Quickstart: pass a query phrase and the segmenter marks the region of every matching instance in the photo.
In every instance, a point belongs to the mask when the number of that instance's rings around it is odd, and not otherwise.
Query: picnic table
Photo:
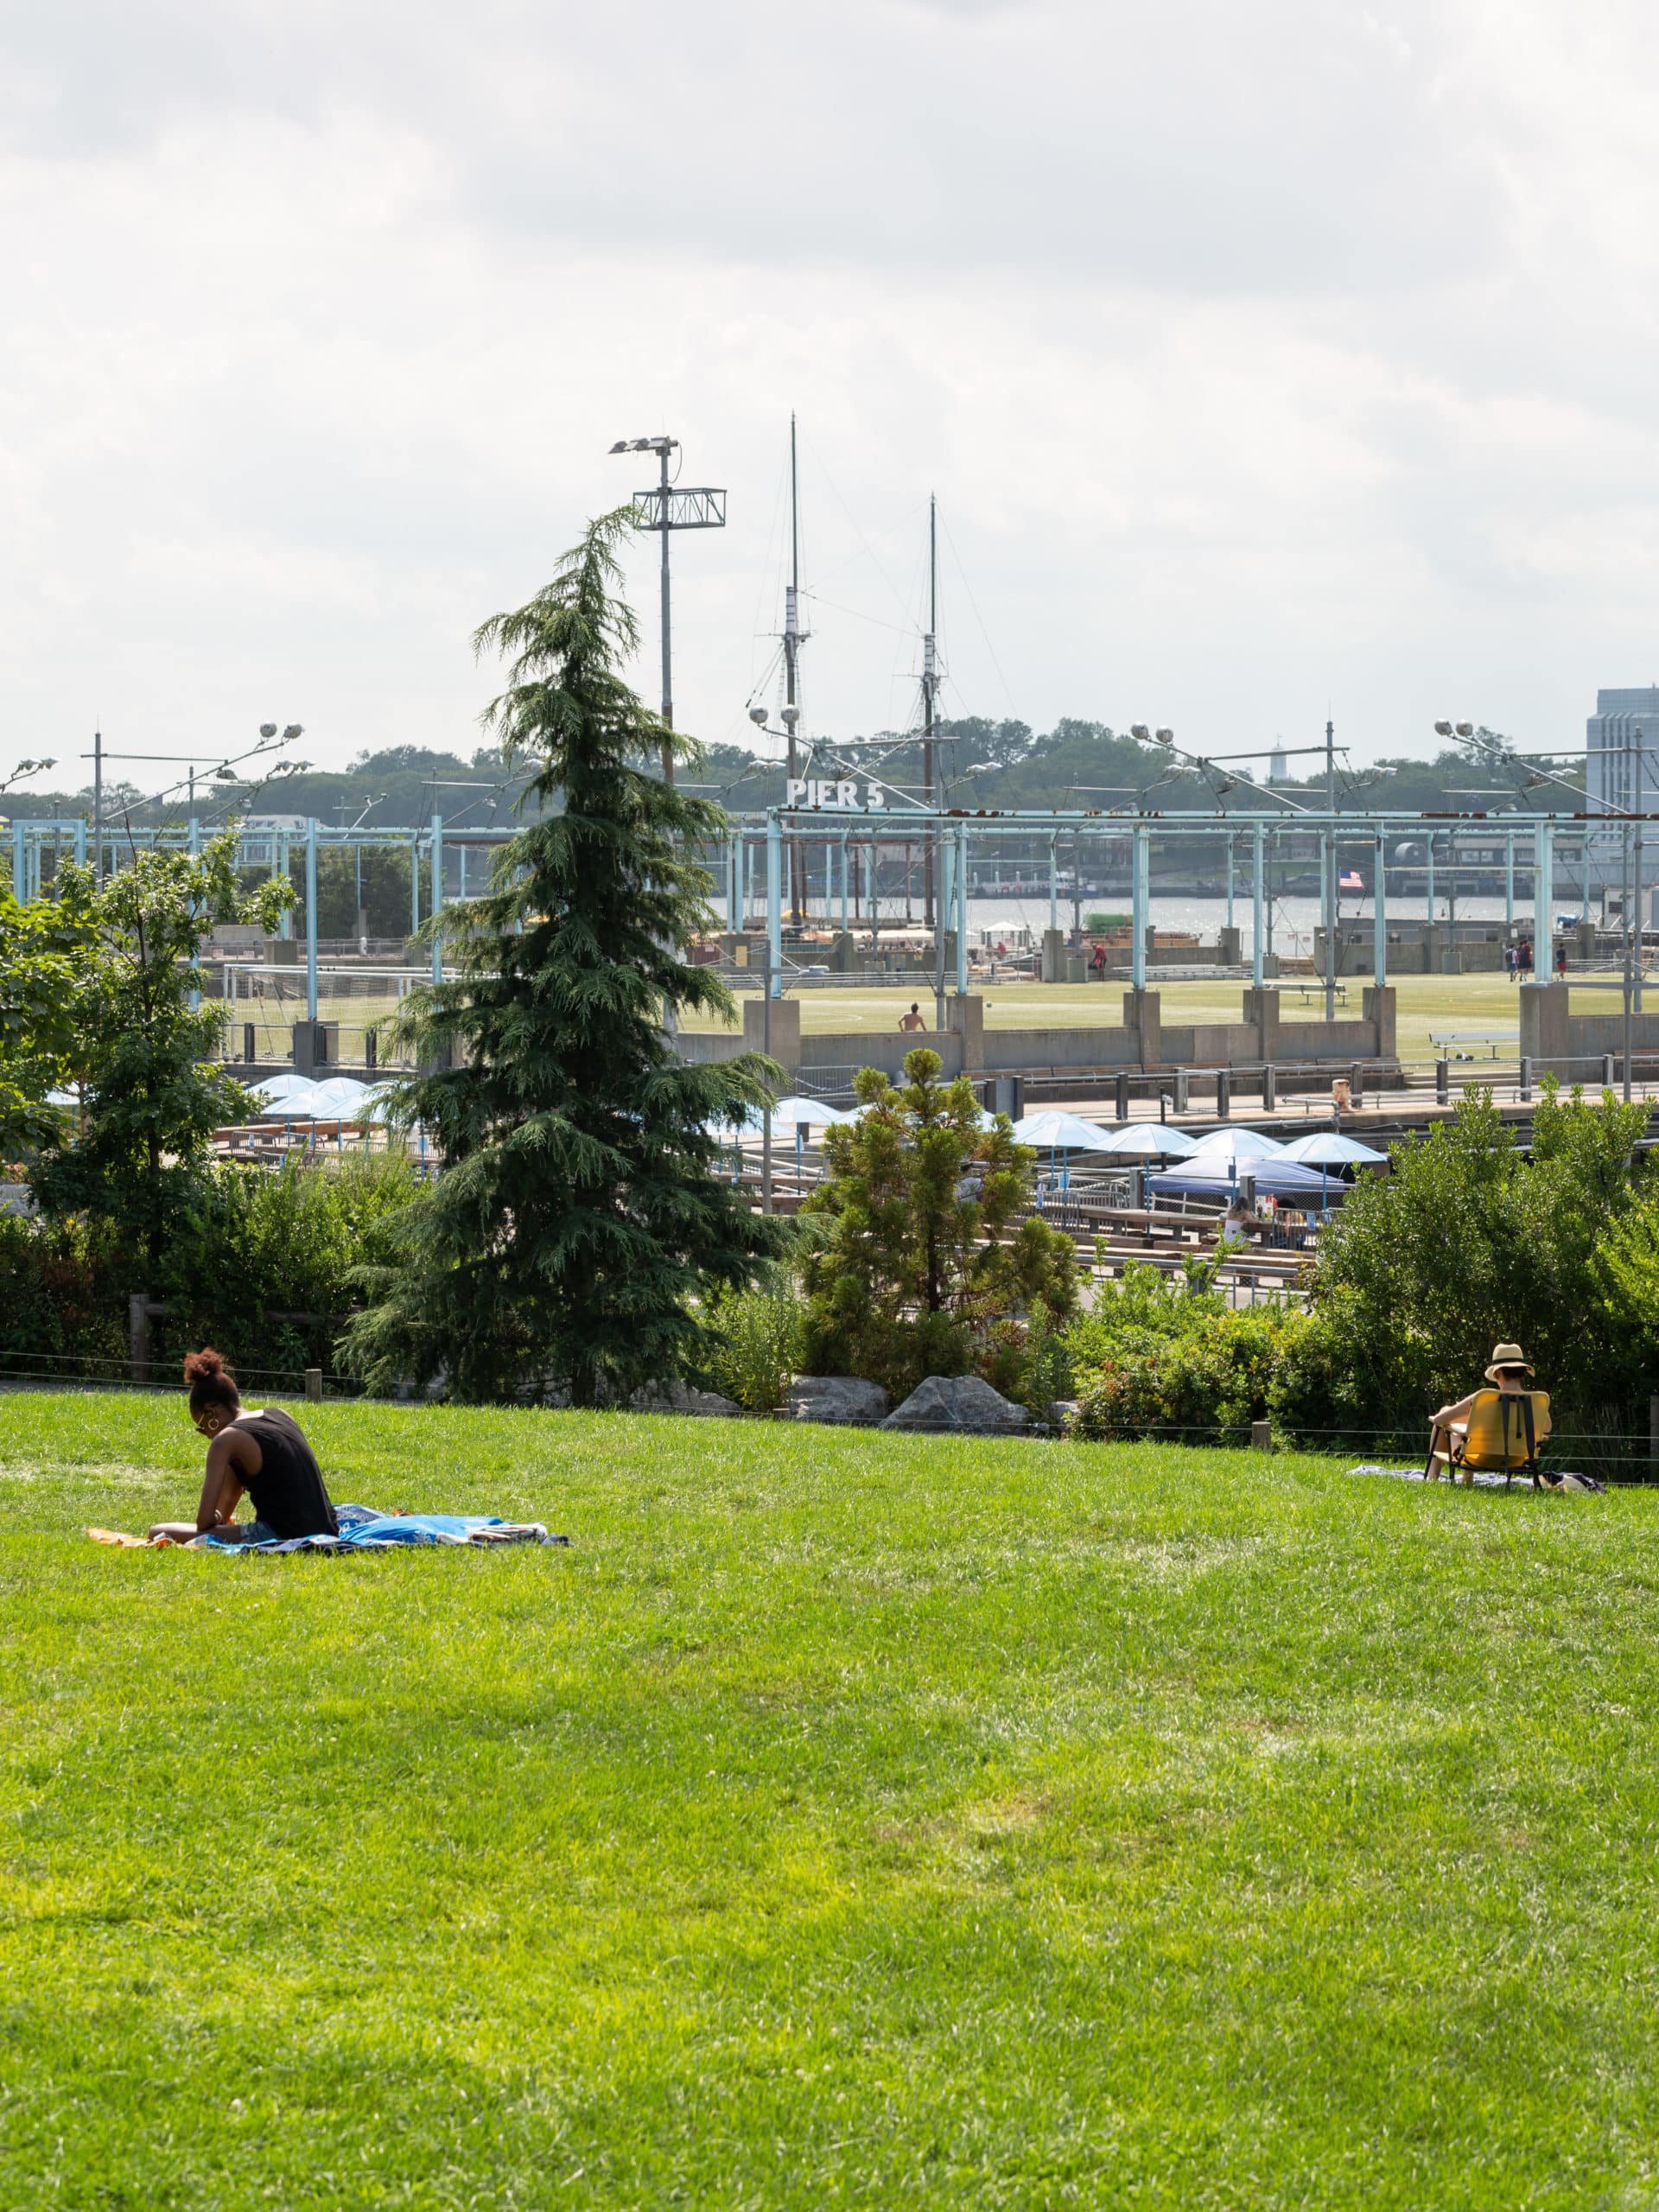
[[[1281,978],[1278,986],[1281,991],[1287,988],[1295,992],[1305,1005],[1311,997],[1323,997],[1327,985],[1320,979],[1293,981]],[[1338,1003],[1346,1006],[1347,990],[1346,984],[1339,981],[1334,984],[1334,999]]]

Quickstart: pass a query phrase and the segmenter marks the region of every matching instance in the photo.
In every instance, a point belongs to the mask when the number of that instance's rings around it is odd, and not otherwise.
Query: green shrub
[[[126,1279],[110,1238],[78,1217],[56,1222],[0,1215],[0,1372],[73,1377],[85,1372],[101,1373],[124,1362],[128,1352]]]
[[[771,1412],[782,1404],[789,1382],[799,1366],[804,1335],[804,1313],[791,1281],[785,1280],[776,1284],[721,1297],[711,1302],[704,1315],[708,1335],[703,1369],[715,1388],[751,1412]]]
[[[1486,1090],[1467,1092],[1454,1117],[1417,1143],[1395,1145],[1388,1177],[1362,1179],[1320,1237],[1309,1337],[1281,1380],[1278,1412],[1287,1423],[1310,1427],[1414,1428],[1434,1407],[1477,1386],[1497,1340],[1518,1340],[1537,1366],[1539,1383],[1576,1413],[1617,1404],[1645,1411],[1659,1332],[1640,1318],[1649,1305],[1641,1262],[1642,1221],[1656,1201],[1643,1172],[1632,1172],[1633,1147],[1647,1120],[1647,1107],[1562,1096],[1552,1080],[1535,1109],[1531,1157],[1519,1151]]]
[[[276,1173],[227,1165],[215,1168],[168,1247],[159,1293],[175,1311],[155,1334],[158,1360],[207,1339],[251,1372],[296,1374],[308,1365],[333,1366],[333,1344],[346,1317],[360,1301],[358,1271],[385,1258],[387,1225],[410,1203],[419,1187],[413,1166],[403,1153],[319,1155],[305,1165],[289,1164]],[[276,1313],[310,1315],[309,1322],[272,1321]]]
[[[1166,1335],[1138,1326],[1118,1332],[1106,1357],[1080,1377],[1075,1434],[1101,1441],[1137,1435],[1196,1442],[1239,1440],[1255,1421],[1268,1418],[1271,1391],[1279,1366],[1306,1324],[1294,1309],[1263,1306],[1205,1315],[1204,1325]]]

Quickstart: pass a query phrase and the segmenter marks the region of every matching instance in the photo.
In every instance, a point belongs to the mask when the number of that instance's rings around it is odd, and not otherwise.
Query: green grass
[[[1451,1029],[1519,1031],[1516,988],[1500,974],[1447,976],[1395,976],[1397,1048],[1408,1060],[1428,1060],[1434,1056],[1430,1035]],[[1114,978],[1104,984],[1044,986],[1025,982],[982,988],[987,1031],[1021,1027],[1121,1027],[1125,982]],[[798,992],[804,1035],[831,1031],[895,1031],[901,1011],[917,994],[913,988],[813,989]],[[1163,1023],[1169,1026],[1241,1020],[1243,985],[1235,981],[1163,982],[1155,980]],[[1297,987],[1305,978],[1281,982],[1281,1016],[1287,1022],[1321,1020],[1324,1002],[1316,989],[1305,998]],[[1338,1019],[1358,1018],[1367,977],[1345,977],[1346,1001],[1338,1007]],[[717,1027],[710,1017],[691,1014],[683,1020],[687,1028]],[[920,1003],[931,1027],[933,1017],[931,994],[923,991]],[[1597,1007],[1581,1001],[1573,1011],[1595,1011]],[[1518,1042],[1505,1055],[1513,1059]]]
[[[276,1560],[111,1551],[84,1541],[86,1521],[133,1527],[193,1502],[199,1450],[176,1399],[0,1398],[4,1732],[0,2203],[22,2207],[1100,2206],[1648,2206],[1659,2192],[1659,1494],[1551,1500],[1350,1479],[1334,1462],[1230,1453],[961,1441],[636,1418],[327,1408],[309,1418],[336,1495],[384,1504],[496,1507],[570,1532],[574,1550]]]

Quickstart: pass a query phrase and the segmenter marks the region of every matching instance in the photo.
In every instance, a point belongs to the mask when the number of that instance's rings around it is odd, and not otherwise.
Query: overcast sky
[[[676,540],[677,719],[710,738],[740,737],[781,620],[782,495],[790,409],[801,419],[808,725],[835,734],[901,725],[912,709],[927,493],[940,500],[947,707],[958,713],[1166,721],[1198,747],[1314,741],[1328,711],[1359,759],[1426,747],[1437,714],[1481,719],[1532,744],[1579,744],[1597,686],[1659,679],[1659,450],[1653,417],[1659,185],[1659,11],[1624,0],[1258,0],[777,6],[714,0],[370,4],[368,0],[29,0],[3,8],[0,773],[24,752],[78,753],[95,725],[131,751],[225,747],[266,718],[302,721],[320,764],[403,740],[471,751],[488,681],[467,641],[482,616],[530,595],[588,517],[650,479],[611,442],[664,429],[684,442],[683,481],[729,487],[729,527]],[[640,688],[658,691],[653,541],[632,569],[646,632]]]

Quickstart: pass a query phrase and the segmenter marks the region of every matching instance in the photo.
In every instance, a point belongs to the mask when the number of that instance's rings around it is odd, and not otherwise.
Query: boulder
[[[635,1391],[630,1402],[631,1409],[637,1412],[728,1418],[741,1416],[742,1408],[737,1402],[720,1394],[697,1389],[678,1380],[667,1384],[658,1382]]]
[[[791,1420],[836,1425],[873,1425],[882,1421],[891,1403],[887,1391],[878,1384],[854,1376],[796,1376],[789,1387],[785,1411]]]
[[[975,1376],[929,1376],[881,1424],[886,1429],[973,1433],[1007,1433],[1024,1430],[1031,1425],[1027,1409],[1007,1400],[985,1381]]]

